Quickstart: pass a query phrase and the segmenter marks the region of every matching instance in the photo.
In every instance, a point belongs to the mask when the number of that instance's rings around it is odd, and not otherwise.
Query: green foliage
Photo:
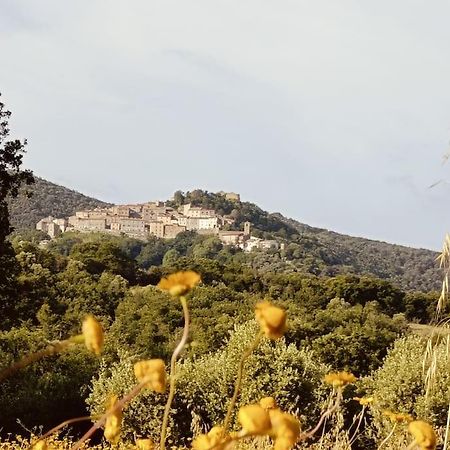
[[[448,343],[447,339],[443,339],[436,347],[434,351],[434,357],[436,366],[432,384],[433,388],[429,395],[426,395],[425,382],[425,374],[423,370],[423,364],[427,340],[417,336],[411,335],[397,341],[393,349],[389,351],[383,366],[364,382],[364,386],[368,393],[376,397],[380,411],[373,411],[373,426],[379,436],[386,436],[392,427],[387,418],[381,414],[381,410],[407,413],[425,420],[429,421],[439,428],[446,425],[448,404],[450,399],[450,384]]]
[[[168,359],[175,346],[175,342],[181,334],[184,323],[180,303],[153,287],[149,286],[144,288],[135,288],[131,290],[125,300],[121,302],[116,311],[116,319],[108,334],[108,348],[114,349],[117,344],[121,348],[132,348],[135,353],[143,357],[157,357]],[[254,299],[221,285],[216,287],[202,287],[195,290],[189,300],[192,319],[191,332],[190,353],[198,355],[219,348],[223,343],[234,323],[243,321],[251,316]]]
[[[49,429],[70,417],[86,415],[86,407],[84,401],[89,383],[97,368],[97,360],[81,346],[77,346],[59,356],[54,356],[19,371],[2,382],[2,389],[0,397],[0,411],[5,412],[0,415],[0,428],[11,433],[23,431],[17,420],[30,428],[39,425]],[[48,337],[42,329],[31,331],[24,327],[14,328],[7,332],[0,332],[0,369],[7,367],[10,363],[31,352],[39,350],[48,345]]]
[[[138,271],[136,262],[124,253],[122,249],[116,244],[108,240],[100,240],[98,241],[80,243],[74,245],[70,253],[70,257],[78,261],[82,262],[88,272],[95,275],[99,275],[106,271],[116,275],[119,275],[126,279],[133,284],[143,281],[144,275]]]
[[[89,408],[90,414],[103,414],[108,400],[113,394],[121,397],[128,393],[137,383],[134,374],[133,365],[138,359],[125,351],[118,349],[119,360],[111,365],[104,360],[99,369],[98,374],[92,381],[91,391],[86,401]],[[156,394],[146,389],[138,397],[134,399],[124,411],[124,420],[122,425],[121,434],[125,439],[134,439],[134,436],[149,438],[158,441],[164,407],[167,398],[166,394]],[[183,432],[187,431],[191,422],[184,424]],[[172,415],[170,425],[174,427],[174,419]],[[169,438],[172,442],[170,434]]]
[[[23,157],[25,150],[26,141],[17,140],[9,140],[10,131],[9,126],[9,119],[12,113],[5,109],[5,105],[0,101],[0,314],[3,315],[8,313],[11,308],[15,293],[15,288],[14,283],[18,268],[14,257],[14,253],[10,243],[7,241],[7,237],[13,230],[10,221],[10,212],[8,206],[8,199],[18,197],[19,190],[22,185],[30,186],[34,181],[32,171],[21,169]]]
[[[191,269],[201,273],[202,284],[191,293],[188,300],[191,313],[190,339],[180,366],[185,374],[180,376],[180,390],[176,398],[174,420],[181,428],[172,429],[173,442],[179,442],[189,435],[192,422],[203,428],[224,417],[226,400],[230,397],[239,353],[254,331],[251,322],[255,303],[266,297],[287,308],[289,329],[283,341],[275,343],[266,342],[250,361],[242,399],[251,402],[259,396],[275,394],[283,407],[301,410],[305,422],[317,418],[324,392],[320,380],[322,371],[347,369],[359,375],[365,375],[379,368],[387,351],[400,335],[407,332],[403,311],[409,320],[422,321],[430,312],[437,297],[419,293],[405,293],[386,281],[360,276],[321,277],[303,273],[258,272],[238,260],[243,254],[223,249],[214,238],[187,233],[169,241],[153,239],[148,242],[123,237],[72,233],[65,235],[45,250],[19,237],[12,239],[16,266],[16,295],[2,318],[3,335],[9,343],[17,329],[25,335],[18,353],[10,343],[4,347],[5,363],[24,352],[25,348],[36,349],[53,339],[59,339],[78,333],[84,315],[90,312],[100,319],[107,331],[107,343],[103,366],[94,384],[95,404],[98,408],[109,387],[117,386],[121,394],[133,383],[132,362],[138,358],[162,357],[167,363],[181,333],[184,322],[180,303],[151,285],[143,287],[130,284],[123,275],[135,282],[140,270],[135,262],[147,252],[161,259],[170,250],[178,251],[180,256],[166,266],[151,266],[146,276],[154,285],[164,276],[175,271]],[[71,364],[84,365],[81,357],[67,353],[62,360],[53,358],[25,371],[0,396],[0,406],[11,404],[13,389],[17,391],[24,406],[13,412],[33,424],[26,411],[41,401],[42,423],[51,424],[57,416],[50,406],[65,397],[73,410],[81,412],[79,400],[86,397],[87,374],[80,367],[72,370],[79,390],[68,393]],[[151,429],[158,430],[165,397],[147,393],[130,410],[130,428],[144,435]],[[51,385],[42,387],[38,378],[40,367],[50,371],[50,365],[57,367],[55,377],[48,378]],[[4,427],[4,433],[17,429],[10,420]],[[38,386],[39,392],[28,394],[29,386]],[[233,328],[237,330],[228,341],[229,333]],[[89,374],[97,376],[96,369],[89,369]],[[435,414],[442,414],[439,403]]]
[[[367,374],[380,366],[387,351],[397,338],[407,332],[407,323],[402,315],[392,318],[381,312],[379,305],[375,302],[370,302],[363,306],[359,305],[352,306],[341,299],[334,299],[328,305],[326,309],[315,313],[313,320],[306,324],[304,328],[300,328],[300,334],[304,335],[304,343],[311,346],[318,356],[325,362],[329,364],[336,370],[347,370],[357,375]]]
[[[405,293],[390,283],[389,282],[371,277],[362,277],[351,275],[345,276],[338,276],[330,280],[329,285],[329,298],[342,298],[351,305],[360,304],[364,305],[368,302],[375,301],[379,304],[383,312],[390,315],[405,311],[404,299]]]
[[[252,321],[236,328],[224,348],[214,353],[207,354],[199,358],[185,360],[177,365],[179,372],[175,399],[173,420],[175,424],[171,429],[171,443],[183,444],[191,434],[191,423],[195,422],[203,428],[223,421],[234,384],[237,365],[244,349],[249,346],[257,331],[257,325]],[[313,353],[298,349],[294,344],[288,345],[282,340],[275,342],[264,340],[255,353],[247,361],[239,404],[258,401],[262,396],[274,395],[282,408],[299,413],[304,424],[311,424],[318,416],[328,391],[321,380],[329,368],[319,362]],[[125,419],[124,432],[126,436],[136,435],[157,437],[160,424],[165,396],[144,391],[125,411]],[[110,367],[104,365],[93,385],[93,389],[88,401],[92,412],[101,411],[108,395],[112,393],[121,394],[128,392],[135,382],[132,372],[133,358],[126,357],[122,354],[121,360]]]

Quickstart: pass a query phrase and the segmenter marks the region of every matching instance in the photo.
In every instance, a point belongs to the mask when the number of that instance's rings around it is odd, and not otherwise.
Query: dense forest
[[[259,394],[271,395],[275,389],[272,383],[264,384],[263,379],[277,379],[276,392],[285,407],[296,408],[307,424],[317,416],[325,394],[320,385],[321,377],[329,370],[350,370],[365,381],[358,388],[363,391],[369,389],[381,397],[386,388],[382,380],[392,375],[382,362],[398,338],[415,339],[408,326],[412,322],[425,324],[433,317],[439,294],[404,291],[387,281],[371,277],[354,275],[320,276],[304,273],[288,273],[260,272],[241,262],[242,253],[223,246],[213,238],[186,232],[169,241],[154,240],[145,242],[125,237],[70,233],[55,240],[45,249],[32,242],[29,234],[15,235],[11,242],[15,253],[16,277],[14,294],[1,304],[0,354],[3,368],[29,351],[38,351],[52,342],[78,333],[84,316],[88,313],[96,315],[106,331],[107,339],[101,362],[83,349],[72,349],[59,356],[52,356],[21,371],[3,381],[0,409],[9,413],[0,417],[2,434],[15,433],[41,425],[47,429],[70,417],[82,416],[102,406],[105,393],[113,384],[121,393],[126,391],[129,370],[136,359],[151,357],[167,361],[182,330],[183,318],[179,305],[155,286],[161,278],[175,271],[193,269],[201,275],[202,283],[189,297],[192,320],[189,342],[183,354],[180,394],[176,398],[177,419],[182,425],[171,438],[178,444],[185,444],[192,433],[189,425],[195,416],[207,428],[222,416],[212,406],[211,388],[220,381],[225,384],[219,402],[225,402],[229,385],[233,383],[233,370],[222,380],[223,372],[217,372],[218,361],[229,358],[254,334],[253,307],[263,297],[286,309],[290,326],[283,340],[275,346],[263,344],[247,375],[260,383]],[[128,412],[124,436],[155,432],[154,421],[143,416],[142,405],[153,401],[150,417],[157,417],[162,407],[161,399],[149,394],[141,398]],[[241,401],[251,399],[256,386],[248,381]],[[281,365],[263,364],[273,359],[275,354],[284,361]],[[391,398],[384,406],[388,408],[396,406]],[[422,407],[412,402],[410,412]],[[399,387],[407,393],[411,386]],[[299,385],[298,373],[304,374]]]

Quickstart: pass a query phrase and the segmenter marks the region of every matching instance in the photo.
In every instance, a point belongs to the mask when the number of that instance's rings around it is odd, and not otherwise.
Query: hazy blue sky
[[[442,165],[442,157],[448,150],[450,135],[450,5],[449,1],[385,0],[189,0],[131,1],[99,0],[0,0],[0,88],[4,101],[14,114],[11,125],[16,135],[30,139],[26,163],[37,175],[111,202],[134,202],[169,197],[177,189],[231,190],[271,211],[277,211],[309,224],[351,234],[415,246],[439,248],[449,225],[450,186],[446,182],[430,190],[427,186],[440,179],[450,179],[450,165]]]

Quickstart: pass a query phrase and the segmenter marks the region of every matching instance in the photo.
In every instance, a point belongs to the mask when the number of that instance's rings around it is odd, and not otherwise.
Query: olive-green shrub
[[[229,400],[232,396],[238,363],[244,350],[251,344],[259,329],[254,320],[236,327],[226,345],[220,350],[195,359],[182,360],[178,365],[179,370],[171,431],[172,442],[176,444],[185,443],[192,435],[192,424],[195,423],[196,428],[205,429],[223,421]],[[282,408],[297,413],[306,427],[318,418],[329,389],[322,383],[322,378],[329,368],[316,359],[313,353],[298,348],[293,344],[287,345],[283,339],[276,341],[269,341],[264,338],[255,352],[250,356],[245,365],[245,373],[238,405],[254,402],[265,396],[274,396]],[[92,393],[87,400],[92,412],[97,413],[103,411],[106,400],[112,393],[122,395],[129,391],[136,382],[133,375],[133,362],[137,359],[119,351],[120,361],[109,366],[105,364],[101,367],[99,377],[93,381]],[[166,396],[145,391],[125,409],[124,436],[149,436],[157,439],[160,429],[163,406],[166,400]]]
[[[376,434],[381,437],[386,435],[392,428],[392,424],[382,412],[386,410],[410,414],[414,417],[429,421],[438,428],[445,427],[450,396],[450,373],[449,369],[450,357],[447,338],[441,337],[439,342],[434,343],[433,357],[436,365],[432,381],[432,387],[427,396],[425,379],[428,367],[427,363],[423,365],[427,343],[427,339],[419,336],[411,335],[396,341],[395,345],[389,352],[382,367],[377,370],[372,376],[364,381],[366,390],[376,398],[377,409],[372,409],[373,425]]]

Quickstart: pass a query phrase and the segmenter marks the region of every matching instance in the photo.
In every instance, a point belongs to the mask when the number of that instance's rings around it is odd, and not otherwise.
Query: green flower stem
[[[443,448],[446,449],[448,448],[447,444],[449,439],[450,419],[450,403],[449,401],[447,416],[446,428],[445,431],[444,444]]]
[[[310,431],[305,433],[301,436],[300,435],[299,441],[303,441],[308,439],[312,437],[320,428],[325,420],[326,419],[335,411],[336,411],[340,404],[342,399],[342,388],[338,388],[337,392],[337,396],[335,401],[333,405],[328,408],[322,415],[319,420],[319,421],[315,427]]]
[[[160,439],[160,450],[165,450],[165,443],[170,412],[172,402],[174,397],[176,384],[176,360],[187,342],[189,330],[189,311],[186,298],[183,296],[179,297],[183,308],[184,318],[184,328],[182,337],[174,351],[171,358],[170,373],[169,377],[170,381],[169,396],[165,408],[162,425]]]
[[[380,444],[377,450],[379,450],[387,443],[394,433],[397,426],[397,423],[395,423],[391,431],[388,435]],[[414,448],[410,446],[409,446],[408,448]],[[413,447],[415,444],[414,442],[414,444]]]
[[[239,392],[241,386],[245,362],[247,359],[257,347],[263,335],[263,331],[260,331],[251,345],[243,354],[239,363],[237,377],[235,382],[234,391],[232,398],[229,404],[223,427],[225,433],[227,432],[231,419],[232,412],[236,403]]]
[[[359,414],[359,419],[357,425],[357,426],[350,439],[349,440],[349,445],[351,446],[356,439],[357,435],[358,432],[365,414],[366,407],[364,404],[361,411]]]
[[[78,336],[75,336],[66,340],[53,343],[47,346],[47,347],[40,351],[27,355],[21,359],[0,372],[0,383],[7,378],[17,371],[30,365],[44,358],[61,352],[71,346],[75,344],[80,343],[79,336],[83,339],[81,342],[84,342],[83,334]]]
[[[76,450],[80,448],[86,440],[90,438],[94,432],[104,425],[109,415],[113,414],[116,410],[121,410],[135,397],[144,389],[149,380],[145,378],[138,384],[125,396],[120,400],[116,402],[112,408],[111,408],[98,419],[93,425],[74,445],[70,450]]]

